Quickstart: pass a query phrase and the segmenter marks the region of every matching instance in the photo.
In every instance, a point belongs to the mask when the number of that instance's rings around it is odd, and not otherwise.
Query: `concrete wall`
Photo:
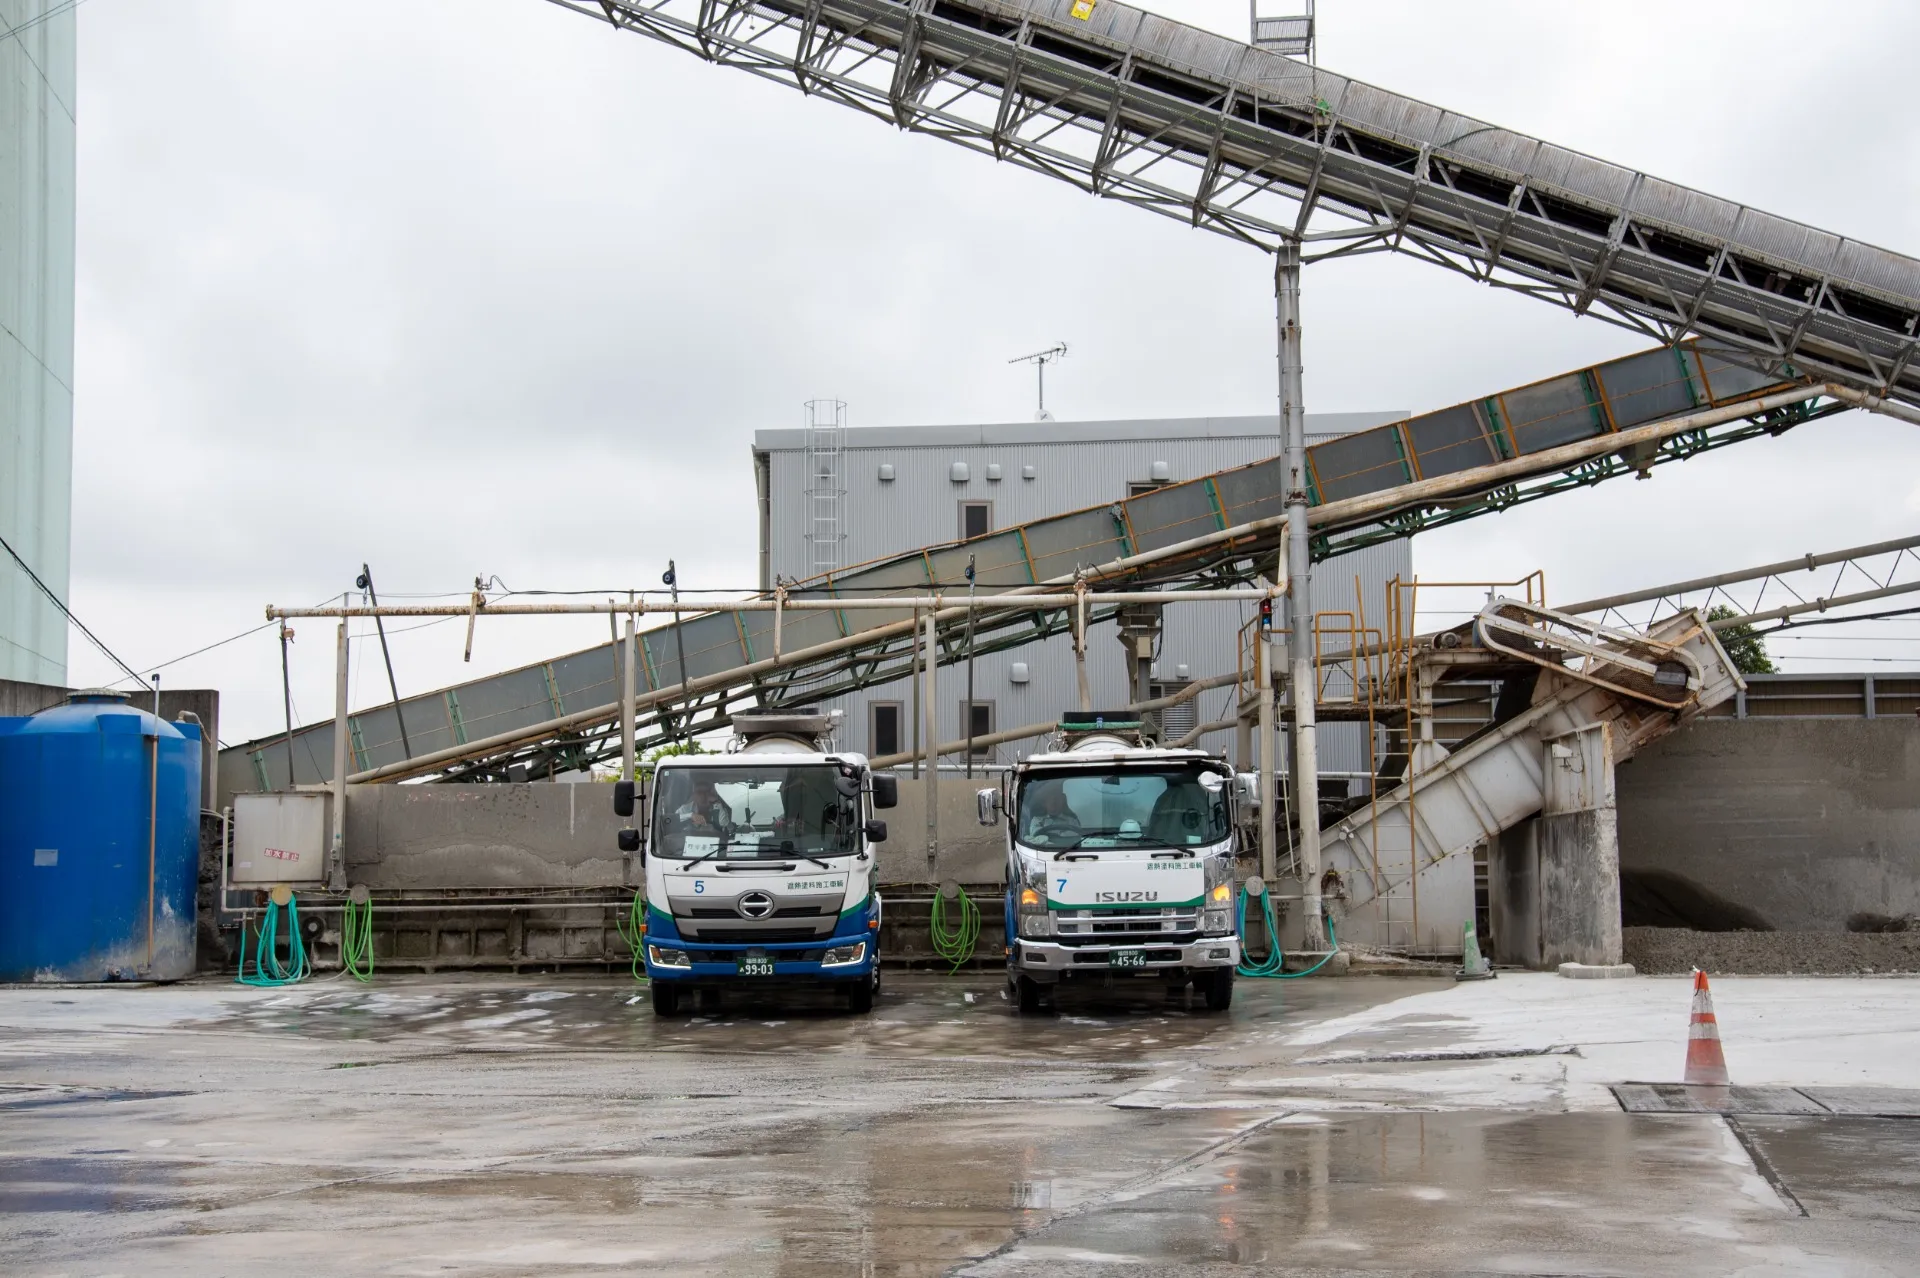
[[[611,785],[529,783],[425,786],[375,785],[348,787],[346,850],[349,880],[378,889],[516,889],[606,887],[622,884],[622,857],[616,846],[616,833],[626,822],[613,814]]]
[[[1004,879],[1006,825],[983,827],[977,822],[976,790],[999,784],[997,776],[942,776],[938,783],[938,854],[930,868],[927,856],[928,840],[924,775],[919,781],[902,772],[899,782],[899,806],[876,814],[889,824],[889,840],[880,848],[879,859],[882,886],[937,883],[950,878],[964,884],[1001,883]]]
[[[1894,916],[1920,913],[1920,719],[1909,717],[1879,719],[1752,718],[1703,720],[1648,749],[1618,771],[1619,840],[1623,875],[1650,871],[1678,875],[1702,890],[1755,912],[1775,929],[1845,930],[1849,916],[1863,912]]]

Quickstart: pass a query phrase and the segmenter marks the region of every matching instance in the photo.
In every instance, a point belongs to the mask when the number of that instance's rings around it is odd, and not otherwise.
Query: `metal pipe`
[[[345,886],[344,851],[347,800],[349,745],[349,648],[348,621],[343,618],[338,627],[332,788],[333,792],[333,826],[329,864],[329,883],[337,890]]]
[[[712,611],[758,611],[793,610],[835,611],[937,609],[948,619],[970,611],[1064,611],[1075,606],[1074,598],[1065,593],[1026,592],[969,597],[962,595],[887,595],[852,598],[787,598],[782,602],[772,598],[752,598],[715,602]],[[1277,597],[1278,589],[1236,587],[1212,589],[1087,592],[1084,603],[1094,607],[1133,604],[1201,603],[1237,603]],[[378,608],[338,605],[309,608],[267,608],[268,619],[316,617],[336,618],[465,616],[470,608],[460,605],[385,605]],[[671,607],[649,606],[642,597],[625,602],[611,601],[605,604],[492,604],[485,609],[489,616],[668,613]]]
[[[1835,383],[1828,383],[1825,388],[1827,394],[1836,399],[1877,414],[1887,415],[1911,424],[1920,425],[1920,412],[1907,405],[1887,400],[1880,396]]]
[[[283,674],[283,692],[286,732],[285,742],[288,773],[286,785],[289,790],[294,789],[294,755],[293,751],[294,727],[292,718],[288,647],[290,640],[290,632],[283,618],[279,632]]]
[[[1126,710],[1139,711],[1163,708],[1183,703],[1196,697],[1203,691],[1237,681],[1238,673],[1193,681],[1178,693],[1121,707]],[[1051,720],[975,737],[975,747],[991,747],[1045,735],[1055,731],[1059,725],[1057,721]],[[916,777],[922,754],[917,738],[911,750],[870,759],[870,765],[878,769],[913,763]],[[935,754],[948,753],[963,747],[963,742],[954,742],[938,747]]]
[[[974,624],[977,613],[973,606],[975,602],[976,557],[970,553],[966,571],[968,586],[968,608],[966,634],[967,655],[966,672],[966,696],[964,708],[965,761],[965,775],[970,780],[973,775],[974,747],[974,713],[975,681]]]
[[[377,613],[374,618],[392,695],[392,702],[405,755],[410,757],[412,752],[404,720],[401,701],[384,626],[383,620]],[[364,560],[362,571],[358,584],[366,591],[371,606],[378,607],[377,594],[369,566]]]
[[[914,764],[912,775],[916,780],[920,777],[921,767],[924,713],[922,705],[921,661],[922,653],[920,638],[920,617],[916,610],[913,620],[913,635],[910,684],[912,701],[911,758]]]
[[[621,736],[622,740],[622,779],[630,784],[635,780],[635,723],[637,715],[636,700],[636,661],[635,616],[628,614],[623,641],[622,700]]]
[[[1260,830],[1258,850],[1263,881],[1271,883],[1277,875],[1276,824],[1278,816],[1276,769],[1276,746],[1273,665],[1274,653],[1271,624],[1262,624],[1257,630],[1254,644],[1258,706],[1259,763],[1257,777]]]
[[[1285,540],[1289,623],[1290,689],[1294,710],[1292,736],[1295,758],[1289,781],[1299,833],[1298,854],[1302,880],[1306,934],[1310,941],[1320,935],[1318,771],[1315,720],[1317,693],[1313,671],[1313,616],[1309,530],[1309,499],[1303,400],[1303,356],[1300,317],[1300,245],[1288,239],[1277,248],[1276,284],[1279,331],[1280,391],[1287,476]],[[1270,882],[1274,873],[1270,809],[1263,812],[1263,874]],[[1271,691],[1263,700],[1264,733],[1271,732]],[[1270,649],[1263,653],[1263,673],[1271,687]]]
[[[150,793],[146,938],[146,973],[151,974],[154,958],[154,935],[157,868],[157,804],[159,737],[157,728],[148,739],[150,747]]]
[[[672,613],[678,665],[681,678],[681,689],[683,697],[688,695],[689,673],[685,657],[684,638],[677,583],[677,573],[675,561],[671,559],[664,579],[671,592]],[[691,718],[691,708],[689,708],[688,722]]]
[[[923,664],[925,691],[922,699],[925,717],[925,740],[932,744],[938,741],[937,716],[937,692],[936,613],[927,612],[924,631],[925,657]],[[927,860],[929,876],[933,877],[937,869],[938,845],[938,753],[937,748],[924,771],[925,785]]]
[[[1074,616],[1074,645],[1079,709],[1083,712],[1092,711],[1092,697],[1086,661],[1087,651],[1087,593],[1082,582],[1076,582]]]
[[[1881,554],[1920,547],[1920,536],[1916,536],[1817,555],[1810,553],[1800,558],[1670,584],[1660,587],[1596,599],[1556,608],[1557,611],[1575,614],[1600,611],[1626,605],[1799,571],[1811,571],[1820,567]]]

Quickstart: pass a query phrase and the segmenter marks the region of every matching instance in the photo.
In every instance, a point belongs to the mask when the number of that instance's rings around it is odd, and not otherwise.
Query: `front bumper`
[[[726,944],[695,940],[646,939],[645,966],[649,980],[710,984],[735,982],[760,985],[870,980],[878,959],[877,932],[858,936],[834,936],[806,942],[756,945]],[[827,949],[854,944],[865,941],[866,953],[858,963],[826,965],[820,959]],[[742,975],[738,961],[750,955],[773,960],[773,974]],[[686,954],[691,961],[686,967],[656,963],[656,952]]]
[[[1015,940],[1009,966],[1040,979],[1060,979],[1073,977],[1142,975],[1188,969],[1194,970],[1237,967],[1241,957],[1239,937],[1231,935],[1216,937],[1202,937],[1181,941],[1144,940],[1133,944],[1063,945],[1052,941]],[[1114,966],[1111,956],[1116,951],[1142,952],[1145,961],[1136,965]]]

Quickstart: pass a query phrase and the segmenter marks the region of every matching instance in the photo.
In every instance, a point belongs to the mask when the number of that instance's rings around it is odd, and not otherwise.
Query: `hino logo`
[[[1159,891],[1101,891],[1094,894],[1095,901],[1102,903],[1142,903],[1159,901],[1160,895]]]
[[[742,895],[737,899],[735,909],[744,918],[751,920],[761,920],[771,916],[775,907],[773,899],[766,892],[754,891]]]

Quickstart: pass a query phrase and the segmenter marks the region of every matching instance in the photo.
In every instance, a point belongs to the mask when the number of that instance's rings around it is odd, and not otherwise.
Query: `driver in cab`
[[[731,834],[734,824],[731,809],[718,795],[711,780],[697,776],[693,781],[691,797],[674,811],[676,832],[684,836],[726,836]]]
[[[1029,837],[1044,843],[1077,841],[1084,837],[1084,828],[1078,816],[1069,804],[1061,787],[1049,784],[1039,793],[1028,828]]]

